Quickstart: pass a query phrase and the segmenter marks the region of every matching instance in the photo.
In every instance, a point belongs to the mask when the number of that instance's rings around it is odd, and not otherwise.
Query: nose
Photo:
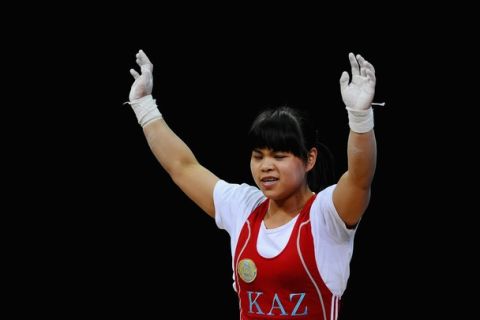
[[[260,168],[262,172],[268,172],[273,170],[273,165],[271,161],[267,158],[265,158],[262,162]]]

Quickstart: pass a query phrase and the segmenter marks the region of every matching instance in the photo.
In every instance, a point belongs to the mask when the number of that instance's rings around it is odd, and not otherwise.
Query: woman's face
[[[276,151],[266,148],[256,149],[252,151],[251,160],[250,164],[252,175],[256,184],[266,196],[271,199],[282,199],[292,195],[307,183],[306,177],[307,169],[305,162],[300,158],[289,152]]]

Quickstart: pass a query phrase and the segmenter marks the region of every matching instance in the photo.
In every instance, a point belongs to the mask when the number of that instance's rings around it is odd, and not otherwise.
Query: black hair
[[[312,124],[307,114],[287,106],[283,106],[275,109],[268,109],[260,113],[253,122],[248,134],[248,141],[250,150],[266,148],[276,151],[290,152],[306,162],[308,158],[308,153],[310,149],[314,147],[318,149],[318,154],[316,164],[307,174],[308,185],[312,191],[318,192],[330,185],[334,183],[335,175],[333,163],[333,156],[329,149],[318,140],[318,132]]]

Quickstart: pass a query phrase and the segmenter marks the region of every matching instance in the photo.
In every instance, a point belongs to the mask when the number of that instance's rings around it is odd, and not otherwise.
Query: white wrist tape
[[[374,121],[373,110],[371,107],[366,110],[357,110],[347,107],[346,108],[348,112],[349,121],[349,125],[351,130],[357,133],[364,133],[369,131],[373,129],[374,125]]]
[[[137,118],[139,124],[144,127],[153,120],[163,118],[160,112],[157,107],[155,100],[152,95],[148,95],[138,99],[126,103],[130,104]]]

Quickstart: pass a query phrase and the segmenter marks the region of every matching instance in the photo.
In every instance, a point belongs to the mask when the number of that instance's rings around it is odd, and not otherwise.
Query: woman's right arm
[[[141,74],[131,68],[130,72],[135,79],[135,81],[132,85],[129,97],[131,105],[143,130],[150,148],[158,161],[184,193],[211,217],[215,217],[215,211],[213,197],[213,190],[219,178],[199,163],[190,149],[169,127],[164,120],[157,108],[155,102],[151,96],[153,85],[153,79],[152,72],[154,67],[144,52],[141,49],[137,54],[137,63],[141,69]]]

